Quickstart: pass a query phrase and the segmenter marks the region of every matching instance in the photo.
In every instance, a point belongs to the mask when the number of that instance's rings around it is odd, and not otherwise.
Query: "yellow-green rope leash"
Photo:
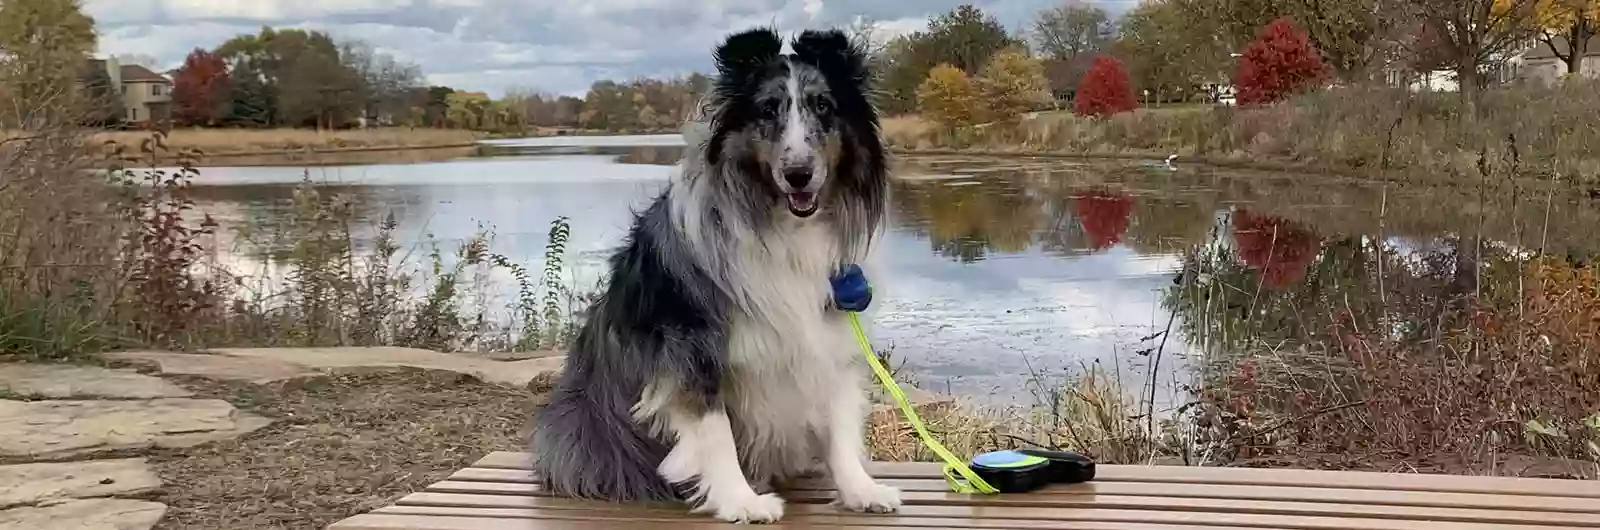
[[[907,420],[916,431],[923,444],[945,462],[943,472],[952,490],[958,493],[995,494],[1000,492],[974,473],[967,464],[953,454],[929,433],[925,425],[898,384],[877,356],[861,325],[857,312],[846,312],[849,321],[856,339],[868,363],[885,389],[891,394]]]

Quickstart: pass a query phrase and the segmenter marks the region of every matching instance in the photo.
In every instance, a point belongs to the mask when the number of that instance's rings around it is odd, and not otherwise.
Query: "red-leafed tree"
[[[1263,284],[1270,289],[1278,291],[1286,290],[1305,278],[1321,250],[1321,237],[1303,225],[1281,217],[1257,214],[1245,209],[1240,209],[1233,214],[1231,225],[1239,258],[1249,268],[1260,271]]]
[[[214,125],[226,115],[231,104],[231,92],[232,84],[227,63],[220,54],[197,48],[188,55],[184,64],[174,77],[173,100],[173,115],[180,122],[191,125]]]
[[[1242,104],[1263,104],[1276,102],[1311,89],[1328,77],[1329,71],[1307,34],[1287,16],[1275,20],[1263,28],[1256,39],[1247,47],[1239,61],[1235,84],[1238,88],[1238,101]]]
[[[1121,242],[1129,229],[1134,203],[1132,196],[1125,192],[1100,189],[1095,189],[1073,196],[1073,206],[1093,251],[1105,250]]]
[[[1134,110],[1139,106],[1131,86],[1128,73],[1121,62],[1110,56],[1097,57],[1079,87],[1075,97],[1074,112],[1077,116],[1103,117]]]

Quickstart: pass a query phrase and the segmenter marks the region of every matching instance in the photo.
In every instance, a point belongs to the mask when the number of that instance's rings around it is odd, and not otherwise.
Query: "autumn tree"
[[[84,13],[79,0],[2,0],[0,4],[0,93],[11,100],[0,106],[0,126],[31,127],[75,119],[84,111],[78,83],[85,75],[86,66],[98,43],[93,19]]]
[[[1264,104],[1277,102],[1296,94],[1310,90],[1327,78],[1328,70],[1306,34],[1287,18],[1279,18],[1262,29],[1257,39],[1246,48],[1240,60],[1235,82],[1239,90],[1238,101],[1242,104]]]
[[[888,43],[884,53],[882,83],[884,112],[910,111],[917,105],[919,89],[933,67],[942,64],[947,64],[962,70],[969,76],[975,76],[994,54],[1011,47],[1022,46],[1022,42],[1009,34],[997,20],[970,4],[963,4],[953,10],[929,19],[928,29],[900,37]]]
[[[1079,0],[1071,0],[1061,6],[1041,11],[1032,23],[1032,38],[1037,49],[1049,59],[1068,60],[1083,54],[1094,54],[1104,51],[1114,37],[1115,27],[1108,13],[1100,7],[1083,3]]]
[[[378,51],[366,42],[358,40],[347,40],[339,44],[339,55],[342,63],[360,79],[359,96],[364,116],[382,121],[391,120],[405,113],[413,89],[423,85],[423,75],[418,65],[400,60],[391,54]]]
[[[978,97],[979,93],[977,84],[960,68],[947,64],[942,64],[933,68],[917,91],[918,105],[923,117],[950,128],[956,128],[972,125],[977,118],[979,111]]]
[[[1129,76],[1122,63],[1113,57],[1103,56],[1095,59],[1094,64],[1078,89],[1074,105],[1074,115],[1100,118],[1136,109],[1138,104],[1130,84]]]
[[[1076,87],[1088,70],[1094,56],[1109,49],[1115,37],[1116,25],[1105,10],[1097,6],[1086,4],[1080,0],[1068,0],[1065,4],[1040,12],[1032,22],[1030,37],[1040,55],[1053,92],[1066,92]]]
[[[363,101],[362,80],[359,73],[348,66],[340,55],[340,48],[328,34],[316,31],[264,28],[258,34],[236,36],[217,48],[216,52],[228,61],[235,87],[234,108],[230,113],[229,121],[240,123],[284,124],[294,126],[315,125],[325,127],[335,127],[349,122],[361,114]]]
[[[1072,205],[1077,218],[1089,240],[1089,250],[1098,251],[1110,248],[1122,242],[1129,229],[1135,202],[1132,196],[1125,191],[1096,188],[1072,196]]]
[[[1280,18],[1292,18],[1306,32],[1332,73],[1347,79],[1359,77],[1367,73],[1382,51],[1391,27],[1399,25],[1394,19],[1396,0],[1167,0],[1182,16],[1191,32],[1215,36],[1225,48],[1235,50],[1243,48],[1256,38],[1259,29]]]
[[[232,84],[227,64],[221,55],[197,48],[188,55],[183,65],[175,75],[172,97],[174,118],[184,124],[214,126],[225,118],[232,103]]]
[[[1192,87],[1219,82],[1227,78],[1228,53],[1223,41],[1204,24],[1195,20],[1175,2],[1143,3],[1123,16],[1121,32],[1111,51],[1126,67],[1135,89],[1145,89],[1155,94],[1158,101],[1164,101],[1169,94],[1182,93]]]
[[[984,120],[1014,122],[1023,114],[1052,101],[1050,88],[1041,62],[1015,48],[995,54],[981,72],[981,76],[977,81],[978,91],[982,99],[980,107]]]
[[[1529,22],[1535,14],[1536,0],[1403,0],[1409,19],[1418,21],[1435,39],[1432,43],[1447,62],[1455,68],[1461,96],[1471,101],[1486,81],[1482,74],[1495,65],[1496,61],[1534,36],[1536,32]]]
[[[1539,40],[1564,62],[1569,74],[1576,75],[1583,73],[1584,58],[1587,54],[1590,42],[1600,31],[1600,0],[1538,0],[1534,8],[1535,12],[1531,18],[1531,25],[1538,32]]]
[[[1260,271],[1262,284],[1275,291],[1287,290],[1305,278],[1321,249],[1321,237],[1309,228],[1293,221],[1280,217],[1255,213],[1247,209],[1240,209],[1234,213],[1231,219],[1231,228],[1240,260],[1249,268]]]

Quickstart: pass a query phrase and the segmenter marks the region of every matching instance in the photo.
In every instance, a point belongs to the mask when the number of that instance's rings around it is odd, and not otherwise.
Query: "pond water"
[[[1098,362],[1133,392],[1154,380],[1158,406],[1182,401],[1190,366],[1207,353],[1190,334],[1207,328],[1205,312],[1237,310],[1185,303],[1173,293],[1180,273],[1197,250],[1213,250],[1236,268],[1237,290],[1251,300],[1312,283],[1339,281],[1335,252],[1322,252],[1345,242],[1378,242],[1407,253],[1437,250],[1472,233],[1514,247],[1537,247],[1586,257],[1592,251],[1597,209],[1578,198],[1528,194],[1512,203],[1474,191],[1341,182],[1326,177],[1234,171],[1179,165],[1176,170],[1145,162],[1088,162],[1023,158],[945,157],[906,157],[897,161],[889,235],[879,250],[888,273],[872,279],[880,293],[871,333],[879,347],[891,348],[903,376],[923,388],[998,401],[1034,402],[1028,382],[1040,375],[1052,380]],[[270,226],[291,207],[293,188],[303,177],[350,196],[366,220],[394,215],[403,244],[437,239],[448,250],[484,227],[493,228],[492,249],[538,270],[550,221],[562,215],[571,219],[570,257],[578,285],[592,285],[635,210],[664,185],[681,150],[681,138],[664,135],[645,137],[570,137],[486,142],[479,156],[433,163],[303,168],[271,167],[204,168],[195,190],[201,208],[231,226]],[[231,232],[223,235],[225,259],[237,272],[273,275],[276,267],[262,258],[262,249]]]

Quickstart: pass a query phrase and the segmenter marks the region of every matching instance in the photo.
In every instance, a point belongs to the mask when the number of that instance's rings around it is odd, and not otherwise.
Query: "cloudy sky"
[[[85,8],[96,19],[101,36],[100,54],[151,56],[162,67],[176,67],[194,47],[211,48],[238,33],[253,33],[263,25],[326,30],[336,37],[366,40],[379,49],[420,64],[432,83],[500,95],[507,87],[527,87],[580,96],[595,79],[670,76],[711,69],[710,50],[720,36],[755,25],[774,24],[782,31],[847,24],[860,15],[879,21],[889,30],[902,32],[920,29],[929,16],[961,4],[959,0],[140,0],[85,0]],[[974,3],[1013,30],[1023,28],[1034,13],[1065,0],[979,0]],[[1117,13],[1138,0],[1089,0]]]

